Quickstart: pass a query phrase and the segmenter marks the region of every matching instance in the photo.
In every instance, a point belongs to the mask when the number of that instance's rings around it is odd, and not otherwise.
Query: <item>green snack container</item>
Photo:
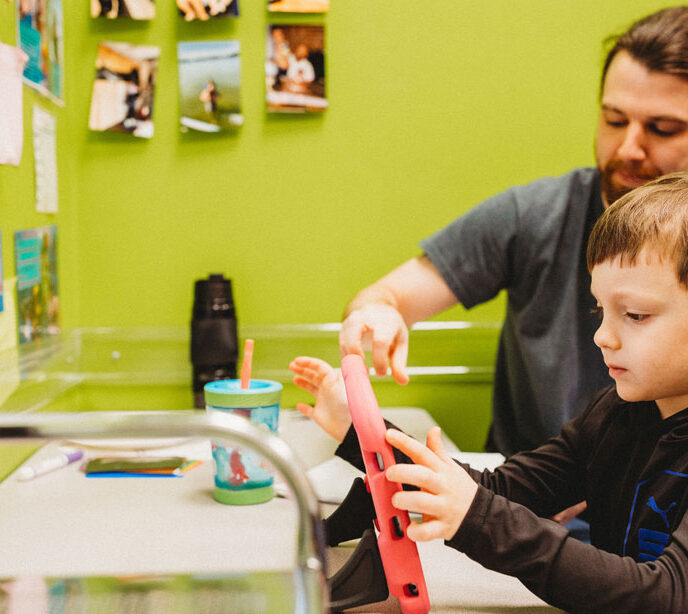
[[[227,504],[240,505],[256,504],[268,501],[274,497],[274,478],[270,470],[264,466],[265,461],[252,451],[236,447],[228,448],[223,442],[212,441],[212,451],[215,469],[215,481],[214,496],[217,501]],[[207,413],[226,412],[245,417],[255,424],[267,426],[272,432],[277,433],[282,384],[273,381],[251,379],[248,389],[242,389],[240,379],[212,381],[204,386],[204,393]]]

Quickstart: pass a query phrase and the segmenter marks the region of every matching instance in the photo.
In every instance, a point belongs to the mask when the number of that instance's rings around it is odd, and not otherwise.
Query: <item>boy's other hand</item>
[[[407,531],[408,537],[414,541],[429,541],[433,539],[449,540],[456,534],[476,494],[478,486],[470,477],[467,472],[454,462],[443,447],[440,427],[434,427],[427,434],[427,447],[402,432],[392,429],[387,430],[386,435],[387,442],[411,458],[415,464],[396,464],[386,469],[385,476],[391,481],[417,486],[421,491],[404,491],[395,493],[391,503],[398,509],[422,513],[422,523],[410,523]]]
[[[295,373],[292,383],[315,396],[315,404],[312,406],[305,403],[296,403],[296,409],[310,418],[332,437],[339,442],[343,440],[352,423],[347,401],[344,383],[340,370],[332,368],[327,362],[316,358],[303,356],[295,358],[288,367]]]
[[[551,519],[560,524],[565,525],[572,520],[577,517],[587,508],[587,501],[583,501],[575,505],[565,509],[551,517]]]
[[[351,312],[343,322],[339,338],[341,356],[349,354],[357,354],[365,359],[364,350],[369,348],[372,352],[372,360],[375,371],[378,376],[387,375],[387,369],[391,366],[392,377],[400,384],[404,385],[408,383],[409,379],[406,369],[409,336],[408,329],[400,313],[390,305],[378,303],[372,303]]]

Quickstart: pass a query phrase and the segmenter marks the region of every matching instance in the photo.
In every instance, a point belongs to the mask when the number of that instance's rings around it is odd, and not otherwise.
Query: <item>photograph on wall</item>
[[[238,0],[176,0],[179,15],[186,21],[196,21],[194,20],[207,21],[219,17],[236,17],[239,15]]]
[[[62,101],[63,97],[63,17],[61,0],[19,0],[17,4],[18,12],[18,26],[19,46],[29,56],[22,75],[26,83],[56,101]]]
[[[319,13],[328,12],[330,7],[330,0],[268,0],[268,10],[271,12],[288,12],[311,13]]]
[[[118,42],[104,42],[99,44],[96,60],[96,76],[93,87],[89,121],[89,128],[94,131],[108,131],[128,133],[138,137],[151,138],[154,132],[154,126],[152,117],[154,92],[157,68],[160,51],[159,47],[136,45]]]
[[[268,110],[275,112],[290,112],[323,111],[329,106],[325,94],[324,25],[269,25],[267,29],[266,44],[266,97]]]
[[[15,255],[18,335],[20,344],[60,333],[57,273],[57,226],[52,225],[15,232]]]
[[[90,9],[91,17],[95,18],[102,17],[109,19],[126,18],[137,20],[152,20],[155,16],[155,5],[153,0],[90,0]]]
[[[243,125],[240,102],[240,45],[238,41],[228,40],[226,41],[195,41],[178,43],[179,101],[181,130],[185,132],[189,129],[206,132],[218,132]]]

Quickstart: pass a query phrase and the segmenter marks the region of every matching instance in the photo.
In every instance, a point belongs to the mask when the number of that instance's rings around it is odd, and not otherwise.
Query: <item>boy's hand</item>
[[[560,524],[565,525],[569,522],[575,518],[584,511],[587,507],[587,501],[582,501],[582,502],[563,510],[550,518]]]
[[[301,402],[296,404],[296,409],[314,421],[327,433],[339,442],[343,440],[352,422],[348,407],[344,383],[339,369],[334,369],[326,362],[316,358],[302,356],[293,360],[289,366],[294,373],[293,383],[315,397],[315,405],[310,405]]]
[[[386,469],[385,476],[391,481],[417,486],[421,491],[404,491],[395,493],[392,499],[392,504],[399,509],[421,513],[423,517],[421,523],[411,523],[407,531],[408,537],[414,541],[429,541],[433,539],[451,540],[459,528],[476,494],[478,486],[462,468],[452,460],[445,450],[441,441],[441,431],[439,427],[433,427],[427,434],[427,447],[402,432],[392,429],[387,430],[386,435],[387,442],[411,458],[415,464],[396,464]]]

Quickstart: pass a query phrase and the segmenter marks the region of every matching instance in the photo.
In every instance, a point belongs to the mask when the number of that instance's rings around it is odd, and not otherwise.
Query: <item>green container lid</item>
[[[222,488],[216,486],[214,490],[214,498],[221,503],[231,505],[250,505],[262,503],[271,500],[274,496],[274,489],[273,485],[256,488],[240,489],[235,490]]]
[[[248,408],[263,407],[279,404],[282,390],[282,383],[266,380],[251,379],[249,388],[242,390],[240,380],[236,379],[211,381],[204,386],[204,395],[206,404],[221,408]]]

